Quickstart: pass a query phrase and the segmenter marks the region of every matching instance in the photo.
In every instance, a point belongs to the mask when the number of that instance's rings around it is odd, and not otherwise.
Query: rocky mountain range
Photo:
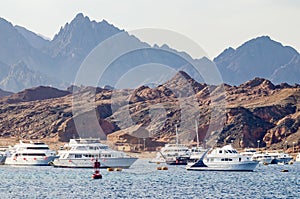
[[[209,145],[231,143],[236,147],[256,147],[259,139],[261,147],[276,148],[292,148],[293,141],[296,148],[300,149],[300,113],[299,109],[300,101],[300,85],[292,86],[286,83],[275,85],[269,80],[261,78],[255,78],[238,86],[232,86],[227,84],[215,85],[209,85],[197,82],[186,73],[181,71],[165,83],[155,87],[142,86],[136,89],[105,89],[93,87],[70,87],[67,92],[49,87],[35,87],[0,99],[0,137],[4,138],[29,139],[43,139],[48,138],[66,141],[74,137],[99,137],[109,140],[118,145],[127,144],[139,148],[144,141],[148,150],[152,150],[167,143],[174,142],[175,138],[175,126],[178,125],[179,139],[181,143],[194,144],[196,140],[195,119],[198,123],[197,128],[201,142]]]
[[[286,47],[267,36],[259,37],[246,42],[236,49],[230,48],[227,49],[214,59],[210,60],[206,57],[194,59],[186,53],[177,51],[170,48],[166,45],[160,47],[156,46],[152,46],[127,33],[127,32],[116,27],[104,20],[100,22],[92,21],[86,16],[82,14],[78,14],[70,23],[66,23],[54,37],[52,40],[48,40],[20,26],[15,26],[0,17],[0,88],[14,92],[18,92],[25,89],[42,85],[65,89],[72,84],[82,63],[87,56],[98,44],[111,37],[117,34],[123,33],[122,41],[109,46],[110,49],[118,49],[119,45],[140,47],[141,50],[128,53],[119,57],[113,62],[105,73],[98,86],[110,85],[114,87],[117,81],[135,67],[151,63],[153,68],[155,64],[169,66],[178,71],[182,70],[188,73],[191,77],[199,82],[204,82],[205,77],[203,77],[194,69],[193,64],[202,68],[208,68],[217,66],[225,83],[232,85],[237,85],[257,77],[269,79],[273,82],[277,84],[284,82],[291,84],[299,83],[299,53],[291,47]],[[143,83],[159,82],[158,84],[165,82],[170,76],[166,77],[166,73],[161,74],[154,70],[155,76]],[[136,77],[147,75],[148,71],[142,72],[136,70]],[[138,85],[128,85],[134,88]],[[211,81],[205,81],[211,85]]]
[[[224,82],[231,84],[238,85],[248,80],[258,77],[270,79],[273,83],[281,83],[285,82],[290,84],[299,83],[299,78],[293,75],[299,74],[300,69],[299,61],[300,57],[298,52],[290,46],[284,46],[278,42],[274,41],[269,36],[262,36],[248,41],[236,49],[230,48],[227,49],[214,59],[214,61],[218,67],[222,75]]]

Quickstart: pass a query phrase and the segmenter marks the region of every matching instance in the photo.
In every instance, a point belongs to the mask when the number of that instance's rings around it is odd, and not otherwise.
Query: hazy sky
[[[0,3],[0,17],[4,18],[16,25],[22,26],[32,31],[43,35],[47,37],[52,38],[66,22],[69,22],[80,12],[89,17],[93,20],[100,21],[104,19],[121,29],[130,30],[142,28],[159,28],[171,30],[184,35],[196,42],[206,51],[210,58],[214,57],[230,46],[235,48],[250,39],[264,35],[268,35],[273,39],[280,42],[285,45],[290,45],[300,52],[300,1],[296,0],[185,0],[81,0],[1,0]]]

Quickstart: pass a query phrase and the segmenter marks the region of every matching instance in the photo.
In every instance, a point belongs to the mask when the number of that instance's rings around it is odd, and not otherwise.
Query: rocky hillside
[[[201,143],[205,142],[208,145],[231,143],[236,147],[256,147],[258,139],[262,147],[276,148],[291,147],[293,142],[298,149],[300,145],[300,113],[299,109],[300,99],[300,85],[292,86],[287,84],[275,85],[267,79],[256,78],[238,86],[222,85],[215,86],[198,83],[184,72],[180,72],[166,83],[153,88],[142,86],[136,89],[128,89],[116,90],[88,87],[73,87],[74,93],[72,94],[67,91],[59,91],[53,88],[41,87],[32,89],[3,98],[0,102],[0,134],[1,138],[13,137],[23,139],[35,139],[54,138],[60,141],[67,141],[73,137],[100,137],[109,140],[118,145],[123,144],[128,144],[136,148],[143,148],[144,142],[147,149],[151,150],[175,140],[175,126],[178,125],[179,138],[180,142],[194,144],[196,139],[195,128],[195,120],[198,121],[197,131],[198,130]]]
[[[12,94],[14,93],[10,92],[0,89],[0,98],[11,95]]]

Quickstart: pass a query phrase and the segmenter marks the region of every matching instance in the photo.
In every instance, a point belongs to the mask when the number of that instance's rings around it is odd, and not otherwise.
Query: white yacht
[[[245,148],[243,152],[240,153],[241,155],[246,156],[252,158],[252,156],[256,153],[257,153],[256,149],[250,148]]]
[[[203,157],[198,161],[194,164],[190,164],[186,166],[187,170],[213,171],[253,171],[258,164],[258,162],[253,161],[248,157],[244,156],[240,154],[230,145],[227,145],[221,148],[216,148],[212,150],[209,154],[204,153]]]
[[[268,155],[270,155],[272,159],[271,164],[286,164],[290,162],[293,158],[289,154],[282,152],[284,151],[278,152],[274,151],[276,152],[268,152]]]
[[[256,161],[262,164],[271,164],[272,160],[273,160],[272,157],[267,153],[257,152],[255,153],[254,153],[251,159],[254,161]]]
[[[163,147],[159,153],[160,153],[165,160],[167,164],[174,165],[183,165],[187,164],[187,162],[190,156],[190,151],[187,145],[181,144],[175,143],[177,144],[166,144],[165,147]]]
[[[23,165],[42,166],[48,166],[50,161],[51,163],[56,157],[57,159],[56,152],[49,149],[48,145],[42,142],[24,141],[19,141],[21,142],[17,144],[13,147],[8,148],[7,156],[5,162],[5,164],[10,165]]]
[[[190,151],[188,146],[184,144],[179,144],[177,127],[176,125],[176,143],[174,144],[167,144],[163,147],[161,149],[157,154],[156,158],[155,158],[148,162],[153,163],[162,163],[164,162],[171,165],[186,165],[190,157]]]
[[[102,143],[97,139],[90,138],[88,139],[70,139],[69,143],[64,146],[64,149],[58,151],[59,158],[55,159],[51,164],[55,167],[83,168],[93,168],[94,162],[97,159],[100,163],[100,168],[128,168],[138,159],[128,155],[123,152],[117,151],[111,149],[106,145]]]

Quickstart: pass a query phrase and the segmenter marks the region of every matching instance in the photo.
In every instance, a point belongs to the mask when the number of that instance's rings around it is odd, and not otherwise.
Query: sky
[[[214,58],[224,50],[229,47],[236,48],[248,40],[264,35],[268,35],[274,40],[278,41],[285,45],[291,46],[300,52],[300,1],[296,0],[200,0],[98,0],[17,0],[0,0],[0,16],[15,25],[20,25],[34,32],[50,38],[54,36],[65,23],[69,22],[75,17],[77,13],[82,13],[87,16],[92,20],[101,21],[104,19],[118,28],[128,31],[145,28],[166,29],[183,35],[199,45],[205,51],[209,58]],[[197,52],[190,52],[196,59],[197,57]]]

